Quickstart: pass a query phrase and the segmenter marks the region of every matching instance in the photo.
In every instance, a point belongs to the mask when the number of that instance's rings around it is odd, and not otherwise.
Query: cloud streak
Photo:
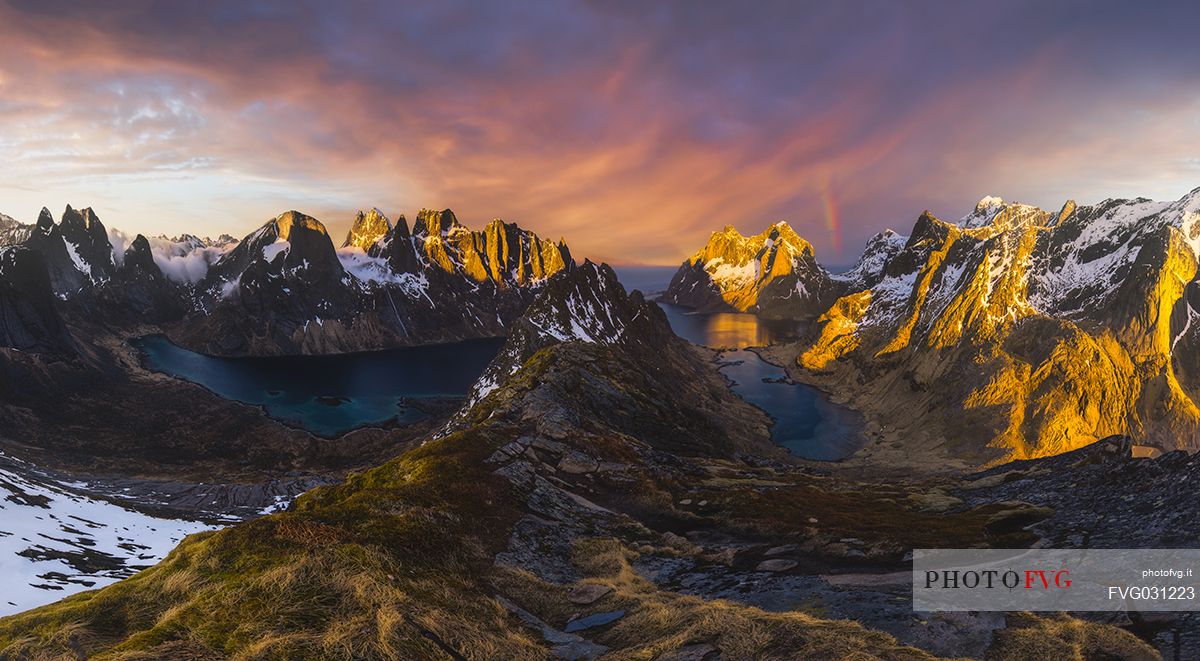
[[[923,208],[953,218],[989,192],[1054,207],[1069,195],[1085,203],[1111,194],[1174,197],[1200,183],[1194,154],[1200,133],[1193,8],[1091,3],[858,3],[665,4],[533,2],[510,6],[439,2],[398,7],[365,3],[165,3],[136,0],[124,3],[0,2],[0,210],[26,220],[42,206],[91,205],[111,224],[143,233],[241,233],[287,208],[303,208],[340,232],[358,207],[412,214],[419,206],[452,207],[471,225],[500,215],[553,238],[566,236],[577,254],[619,262],[675,263],[727,222],[753,232],[784,218],[812,241],[825,261],[848,263],[866,238],[887,225],[904,231]]]

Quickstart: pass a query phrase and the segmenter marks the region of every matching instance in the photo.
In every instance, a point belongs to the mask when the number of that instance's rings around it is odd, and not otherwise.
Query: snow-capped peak
[[[981,198],[975,207],[975,211],[978,215],[989,209],[1004,206],[1004,201],[1001,197],[988,195]]]

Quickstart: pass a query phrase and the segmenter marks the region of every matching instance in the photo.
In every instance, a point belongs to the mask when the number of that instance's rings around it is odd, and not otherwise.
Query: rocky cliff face
[[[44,260],[40,254],[26,247],[0,247],[0,347],[40,353],[68,354],[74,350],[65,326],[56,309],[54,295]]]
[[[108,237],[108,232],[91,208],[86,208],[78,212],[68,205],[60,221],[59,229],[68,251],[77,267],[91,283],[102,283],[112,278],[116,270],[114,251]]]
[[[684,262],[673,278],[662,300],[672,303],[706,311],[732,310],[757,313],[765,317],[806,319],[819,315],[841,293],[841,285],[827,274],[817,262],[811,244],[799,236],[785,222],[778,222],[757,236],[745,237],[730,225],[713,234],[705,247]]]
[[[86,267],[90,275],[90,268],[81,261],[78,254],[70,252],[59,227],[48,209],[43,208],[32,232],[24,244],[43,256],[52,286],[58,296],[64,298],[79,292],[83,287],[86,281],[83,271]]]
[[[113,278],[93,290],[89,296],[67,302],[69,308],[88,307],[92,317],[110,320],[123,326],[142,322],[157,323],[168,323],[181,320],[188,311],[186,300],[186,289],[166,276],[156,260],[150,241],[144,235],[139,234],[130,243],[123,253]]]

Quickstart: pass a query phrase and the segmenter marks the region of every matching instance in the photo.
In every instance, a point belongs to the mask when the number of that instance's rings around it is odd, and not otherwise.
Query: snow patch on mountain
[[[1078,312],[1095,311],[1121,285],[1128,270],[1137,260],[1143,243],[1149,234],[1159,231],[1172,221],[1163,214],[1171,205],[1146,199],[1110,204],[1104,212],[1083,222],[1054,228],[1054,232],[1079,232],[1072,240],[1063,242],[1051,257],[1035,267],[1031,275],[1032,282],[1030,304],[1044,313],[1070,316]]]
[[[409,298],[414,299],[424,297],[432,304],[432,300],[429,296],[429,281],[426,273],[398,273],[393,271],[386,258],[369,256],[362,248],[352,246],[338,249],[337,256],[345,271],[362,283],[372,286],[386,286],[397,287]]]
[[[90,275],[91,271],[91,267],[82,257],[78,251],[78,247],[69,241],[62,239],[67,251],[75,267],[83,274]]]
[[[339,260],[346,271],[361,281],[378,284],[395,283],[397,276],[392,270],[386,259],[378,257],[370,257],[361,247],[351,246],[338,249],[337,254]]]
[[[740,264],[733,264],[725,262],[722,258],[712,258],[703,266],[709,273],[713,282],[724,288],[731,288],[751,286],[759,278],[759,263],[755,261],[750,261]]]
[[[865,288],[882,278],[884,270],[889,262],[901,251],[906,247],[909,237],[898,234],[891,229],[887,229],[869,240],[857,264],[849,271],[839,274],[830,274],[831,279],[843,282],[855,283],[859,286]]]
[[[867,318],[863,322],[863,326],[877,325],[894,323],[902,316],[907,302],[914,289],[918,273],[914,271],[905,274],[885,278],[872,288],[871,304]]]
[[[272,243],[265,246],[262,251],[263,257],[266,261],[270,262],[274,260],[276,256],[283,252],[290,250],[291,245],[289,241],[288,241],[281,238]]]

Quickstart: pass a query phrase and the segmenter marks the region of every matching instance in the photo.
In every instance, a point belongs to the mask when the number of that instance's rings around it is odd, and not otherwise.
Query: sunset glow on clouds
[[[377,206],[392,216],[427,207],[450,207],[472,227],[498,216],[570,242],[576,255],[622,263],[677,263],[726,223],[754,233],[776,220],[788,220],[829,264],[851,262],[868,236],[888,226],[905,232],[923,209],[955,219],[987,193],[1055,208],[1070,196],[1085,204],[1110,196],[1174,198],[1200,185],[1200,77],[1194,8],[1112,3],[958,2],[696,3],[366,3],[125,2],[102,8],[91,3],[0,2],[0,212],[31,222],[41,207],[93,206],[107,224],[144,233],[243,233],[284,209],[300,208],[343,232],[356,209]]]

